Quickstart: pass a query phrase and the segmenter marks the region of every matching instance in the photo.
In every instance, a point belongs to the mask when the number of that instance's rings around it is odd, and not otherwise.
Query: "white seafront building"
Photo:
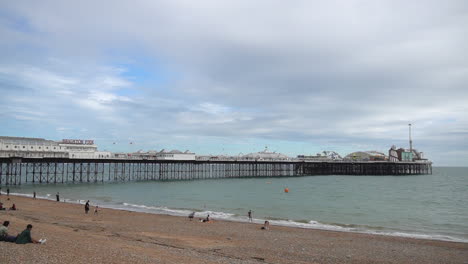
[[[93,140],[71,139],[64,139],[61,141],[56,141],[39,138],[17,137],[0,136],[0,158],[57,158],[80,159],[133,159],[156,160],[195,160],[195,153],[187,151],[183,152],[177,150],[165,151],[167,150],[155,151],[150,151],[146,152],[140,151],[132,153],[114,153],[106,151],[98,151],[98,147]]]
[[[61,141],[56,141],[39,138],[17,137],[12,137],[0,136],[0,157],[37,158],[58,158],[81,159],[103,159],[112,157],[112,152],[103,151],[98,151],[96,146],[92,140],[77,140],[65,139]]]
[[[68,158],[68,154],[64,147],[60,146],[57,142],[51,140],[47,140],[40,138],[12,137],[0,136],[0,157],[12,157],[35,158]]]

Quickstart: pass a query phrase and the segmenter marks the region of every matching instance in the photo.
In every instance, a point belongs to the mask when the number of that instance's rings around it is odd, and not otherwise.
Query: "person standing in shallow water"
[[[59,196],[59,192],[57,192],[56,197],[56,201],[59,202],[60,201]]]
[[[253,211],[249,210],[248,215],[249,221],[252,222],[252,212]]]
[[[34,190],[33,194],[33,198],[36,199],[36,192]]]
[[[85,205],[85,213],[88,214],[90,208],[89,201],[90,200],[88,200]]]
[[[11,189],[7,188],[7,196],[9,196],[10,190]]]

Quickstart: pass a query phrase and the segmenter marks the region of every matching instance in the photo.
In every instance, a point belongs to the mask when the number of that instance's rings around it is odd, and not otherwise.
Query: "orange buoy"
[[[286,187],[284,190],[285,193],[288,193],[289,191],[288,187],[287,189]]]

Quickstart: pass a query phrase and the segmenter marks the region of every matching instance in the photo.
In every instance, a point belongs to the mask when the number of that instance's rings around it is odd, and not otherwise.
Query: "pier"
[[[39,159],[29,158],[0,158],[0,186],[28,184],[35,183],[44,184],[67,183],[117,182],[136,181],[166,181],[235,178],[276,177],[290,177],[324,175],[411,175],[432,174],[432,163],[375,161],[361,162],[338,161],[324,162],[284,161],[236,161],[160,160],[110,159],[80,159],[46,158]]]

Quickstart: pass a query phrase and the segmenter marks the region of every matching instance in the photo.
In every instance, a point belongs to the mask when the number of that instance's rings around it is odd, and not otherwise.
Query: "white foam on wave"
[[[422,234],[412,233],[396,232],[376,231],[367,231],[361,233],[366,233],[379,235],[383,235],[401,237],[414,238],[421,239],[436,240],[454,242],[468,243],[468,239],[464,239],[450,236],[442,235],[436,235]]]
[[[350,232],[357,231],[353,228],[349,228],[336,225],[325,224],[315,221],[309,221],[308,223],[304,223],[298,222],[291,220],[267,220],[271,223],[270,224],[282,226],[295,227],[313,229],[330,230],[335,231],[339,231]]]
[[[86,201],[82,200],[66,199],[66,198],[62,200],[67,203],[78,204],[85,204]],[[51,196],[51,194],[47,194],[44,196],[36,195],[36,199],[47,200],[52,201],[56,201],[54,197],[53,199]],[[19,193],[10,193],[10,195],[17,196],[32,198],[35,196],[33,194]]]
[[[193,210],[183,209],[174,209],[163,206],[149,206],[137,204],[126,203],[122,203],[123,207],[121,206],[109,206],[109,208],[124,209],[129,209],[133,211],[152,213],[171,215],[178,216],[186,216],[194,211]],[[224,220],[228,220],[234,216],[234,214],[212,211],[202,211],[200,212],[195,212],[195,217],[203,218],[210,214],[210,218]]]
[[[17,193],[10,193],[10,195],[19,196],[24,197],[33,198],[33,194]],[[37,199],[50,200],[54,200],[47,197],[51,195],[46,195],[48,196],[36,196]]]
[[[344,232],[365,233],[370,234],[392,236],[413,238],[422,239],[437,240],[468,243],[468,239],[465,239],[441,235],[435,235],[412,233],[385,231],[375,231],[368,227],[348,227],[337,225],[322,223],[313,220],[306,223],[298,222],[291,220],[273,220],[254,218],[252,223],[262,224],[267,220],[269,221],[271,226],[272,225],[301,228],[327,230]],[[183,209],[172,209],[167,207],[157,206],[149,206],[127,203],[123,203],[124,207],[120,206],[117,208],[110,206],[109,208],[142,212],[179,216],[186,216],[194,211]],[[204,218],[208,215],[213,219],[237,222],[250,222],[247,216],[240,216],[229,213],[206,210],[207,211],[195,212],[195,218]]]

